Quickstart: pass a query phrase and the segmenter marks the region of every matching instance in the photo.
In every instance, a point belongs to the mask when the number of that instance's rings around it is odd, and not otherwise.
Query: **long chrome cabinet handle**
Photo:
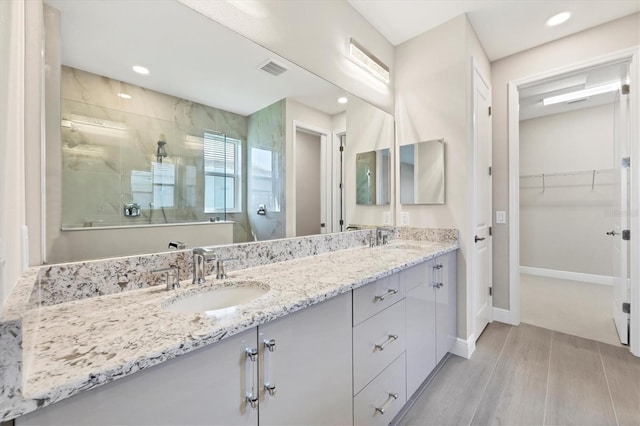
[[[245,387],[246,391],[246,401],[253,409],[257,409],[258,399],[258,394],[256,391],[257,365],[258,352],[257,348],[247,348],[245,351],[247,360],[245,373],[246,381]]]
[[[374,301],[383,301],[387,296],[394,295],[398,293],[398,289],[389,289],[386,293],[382,295],[378,295],[374,296]]]
[[[381,344],[375,344],[375,348],[381,351],[383,351],[386,345],[398,339],[399,336],[396,334],[397,335],[391,334],[389,334],[387,340]]]
[[[375,407],[376,412],[381,413],[379,414],[384,414],[388,404],[389,404],[394,401],[399,397],[399,393],[388,393],[388,397],[387,399],[381,407]]]
[[[276,392],[275,377],[275,366],[274,353],[276,349],[276,341],[273,339],[267,339],[263,341],[265,349],[264,362],[265,371],[264,372],[264,381],[263,388],[268,392],[270,396],[274,397]]]

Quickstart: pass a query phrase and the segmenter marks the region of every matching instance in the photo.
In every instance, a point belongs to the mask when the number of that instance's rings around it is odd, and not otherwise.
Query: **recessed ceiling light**
[[[620,82],[618,81],[589,88],[543,99],[543,104],[544,106],[573,101],[579,99],[587,98],[591,96],[612,92],[619,90],[620,86]]]
[[[547,26],[556,26],[561,24],[567,21],[571,16],[571,12],[567,11],[565,11],[560,13],[556,14],[549,18],[546,22]]]
[[[127,99],[127,100],[132,98],[131,95],[130,95],[126,93],[118,93],[117,96],[123,99]]]
[[[143,75],[147,75],[150,73],[149,69],[148,69],[145,67],[137,65],[136,65],[132,67],[133,71],[134,71],[139,74]]]
[[[348,102],[348,98],[343,96],[344,97],[339,97],[337,100],[338,103],[342,104],[346,104]]]

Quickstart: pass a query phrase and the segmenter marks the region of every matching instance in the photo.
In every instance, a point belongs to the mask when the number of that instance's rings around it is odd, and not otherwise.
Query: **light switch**
[[[499,224],[506,224],[506,212],[504,211],[496,211],[496,223]]]

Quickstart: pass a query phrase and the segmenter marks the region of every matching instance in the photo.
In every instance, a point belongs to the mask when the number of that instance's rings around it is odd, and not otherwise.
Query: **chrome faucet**
[[[211,249],[201,248],[193,248],[193,284],[201,284],[205,283],[205,262],[215,258],[215,252]]]
[[[388,244],[388,239],[389,235],[392,231],[392,229],[390,228],[382,228],[378,227],[375,231],[375,237],[376,235],[375,244],[377,246],[384,245]]]
[[[179,268],[175,266],[171,267],[150,271],[153,273],[166,273],[166,290],[174,290],[180,288],[179,279]]]

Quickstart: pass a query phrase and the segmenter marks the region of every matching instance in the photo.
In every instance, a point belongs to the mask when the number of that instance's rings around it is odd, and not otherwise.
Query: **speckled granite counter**
[[[10,419],[159,363],[353,289],[428,259],[457,249],[457,242],[450,240],[444,242],[412,241],[408,244],[395,240],[389,246],[353,248],[234,271],[227,280],[218,281],[209,276],[204,286],[192,285],[189,279],[182,282],[182,288],[167,292],[162,285],[30,309],[21,314],[23,343],[21,392],[11,393],[0,409],[0,419]],[[201,313],[172,313],[163,307],[185,294],[233,285],[248,280],[270,285],[270,291],[261,297],[220,318],[209,317]]]

